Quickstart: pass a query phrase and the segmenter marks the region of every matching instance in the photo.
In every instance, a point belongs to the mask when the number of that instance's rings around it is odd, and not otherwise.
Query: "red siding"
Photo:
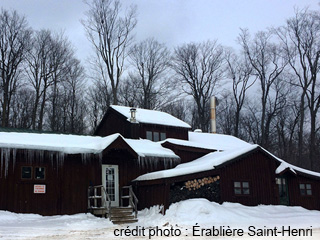
[[[315,209],[320,210],[320,179],[318,180],[301,176],[297,176],[291,175],[288,179],[288,188],[290,205],[293,206],[300,206],[304,207],[308,209]],[[312,195],[310,196],[302,196],[300,193],[299,184],[302,183],[307,184],[305,183],[311,184],[312,188]]]
[[[191,129],[185,128],[153,124],[141,123],[132,123],[128,121],[125,117],[110,107],[95,131],[95,135],[102,136],[107,136],[115,133],[119,133],[126,138],[137,139],[141,138],[146,139],[146,131],[159,132],[165,132],[167,138],[172,138],[188,140],[188,131]]]
[[[221,183],[221,199],[224,203],[225,201],[232,202],[237,202],[245,205],[272,204],[278,204],[278,192],[276,184],[275,179],[276,162],[263,154],[259,151],[258,151],[231,163],[221,169],[221,173],[220,177]],[[250,194],[247,196],[236,196],[234,193],[234,181],[248,181],[250,185]]]
[[[58,166],[54,157],[53,161],[53,165],[50,159],[49,154],[45,152],[44,159],[35,158],[30,162],[23,151],[18,151],[15,167],[13,167],[12,158],[10,162],[8,176],[4,177],[4,169],[1,170],[2,176],[0,179],[0,209],[14,212],[25,213],[36,213],[44,215],[71,214],[83,212],[87,212],[87,190],[90,182],[95,185],[98,181],[96,174],[96,169],[100,167],[98,159],[92,159],[87,161],[87,163],[82,163],[81,155],[66,155],[62,166]],[[21,179],[21,166],[45,167],[46,176],[44,180],[38,180],[34,179],[26,180]],[[46,185],[46,194],[34,194],[33,189],[35,184],[42,184]]]

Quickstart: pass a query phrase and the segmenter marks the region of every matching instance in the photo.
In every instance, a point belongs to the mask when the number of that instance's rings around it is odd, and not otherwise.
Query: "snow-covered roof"
[[[243,148],[252,146],[252,144],[246,142],[240,139],[230,135],[218,134],[207,133],[197,132],[189,132],[189,139],[190,143],[195,143],[199,145],[206,146],[206,148],[210,149],[223,150],[229,150],[239,148]]]
[[[176,145],[188,147],[194,148],[198,148],[212,150],[218,150],[212,144],[208,143],[205,143],[207,144],[192,141],[177,139],[169,138],[164,140],[160,143],[170,143]]]
[[[150,180],[180,176],[185,175],[211,170],[220,165],[228,161],[248,152],[258,147],[258,145],[251,145],[251,146],[239,149],[233,150],[228,150],[221,152],[218,151],[207,154],[204,156],[190,162],[179,164],[175,168],[171,169],[154,172],[149,173],[142,175],[135,179],[135,180],[139,181]]]
[[[191,128],[191,126],[190,125],[175,117],[167,113],[155,110],[150,110],[138,108],[136,108],[136,121],[139,123],[156,124],[168,126],[172,126],[186,128]],[[124,116],[129,120],[131,116],[130,107],[114,105],[109,106]]]
[[[119,134],[115,134],[104,137],[92,136],[84,136],[60,134],[50,134],[28,133],[6,132],[0,132],[0,148],[10,148],[21,149],[40,150],[55,151],[70,154],[80,154],[91,153],[96,154],[101,152],[105,149],[118,138],[120,137],[141,157],[152,156],[157,157],[180,158],[169,149],[162,147],[160,143],[149,141],[151,140],[139,140],[125,139]]]
[[[189,137],[189,140],[185,140],[169,138],[161,142],[164,143],[169,143],[182,146],[197,148],[212,150],[226,150],[237,149],[245,147],[248,147],[252,145],[238,138],[228,135],[197,132],[190,132],[188,133]]]
[[[135,179],[137,181],[153,180],[157,179],[174,177],[179,176],[202,172],[214,169],[220,165],[232,160],[242,155],[259,148],[260,149],[272,157],[276,160],[280,162],[279,166],[276,170],[276,174],[280,174],[283,170],[288,169],[296,174],[296,171],[309,175],[313,176],[320,177],[320,173],[311,171],[297,167],[286,162],[278,158],[263,148],[258,145],[250,145],[244,147],[231,149],[223,151],[218,151],[207,154],[204,156],[190,162],[177,165],[175,168],[171,169],[154,172],[149,173],[142,175]]]
[[[149,140],[143,139],[138,139],[140,140],[134,139],[127,139],[123,138],[128,145],[141,157],[151,156],[154,157],[171,158],[175,158],[179,159],[179,156],[178,156],[171,150],[167,148],[162,147],[160,143],[161,142],[154,142]]]

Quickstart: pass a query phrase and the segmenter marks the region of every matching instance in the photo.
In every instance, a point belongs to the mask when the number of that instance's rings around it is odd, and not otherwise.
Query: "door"
[[[102,183],[106,190],[111,200],[111,206],[119,206],[119,178],[118,165],[102,165]]]
[[[280,205],[289,205],[289,196],[288,191],[287,178],[285,177],[278,177],[280,178],[276,178],[276,182],[278,186],[279,194]]]

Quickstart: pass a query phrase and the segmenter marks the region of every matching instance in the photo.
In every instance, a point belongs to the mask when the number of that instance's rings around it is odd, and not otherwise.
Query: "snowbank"
[[[293,228],[310,228],[311,226],[314,231],[314,235],[305,239],[319,239],[320,217],[320,211],[313,211],[307,210],[301,207],[271,206],[262,205],[254,207],[249,207],[235,203],[225,203],[221,205],[204,199],[192,199],[176,203],[171,205],[164,216],[160,212],[161,209],[158,205],[139,212],[138,216],[139,220],[137,223],[128,225],[113,225],[109,220],[95,217],[90,214],[82,214],[44,217],[39,215],[31,214],[17,214],[0,210],[0,239],[29,239],[33,238],[46,239],[148,239],[148,237],[117,237],[113,234],[115,230],[126,229],[144,228],[148,230],[157,228],[162,229],[168,229],[172,227],[181,231],[183,236],[174,239],[192,239],[191,231],[192,227],[196,225],[202,228],[209,228],[223,226],[228,226],[231,228],[238,228],[246,230],[250,226],[254,226],[257,228],[270,228],[286,226]],[[151,239],[168,239],[168,237],[155,237]],[[203,239],[196,236],[194,239]],[[204,237],[204,239],[211,239],[210,237]],[[258,239],[252,237],[248,239]],[[280,237],[279,239],[288,239]]]
[[[297,228],[307,228],[311,226],[314,228],[320,228],[320,211],[312,210],[308,210],[301,207],[292,207],[276,205],[261,205],[253,207],[246,206],[236,203],[226,203],[220,204],[203,199],[192,199],[172,204],[164,216],[158,213],[160,208],[158,207],[154,207],[141,211],[138,216],[140,219],[138,224],[146,226],[164,225],[167,223],[174,226],[177,224],[180,226],[193,226],[197,223],[199,225],[204,227],[221,226],[229,226],[233,228],[241,228],[245,229],[249,226],[253,225],[257,227],[274,227],[289,226]]]

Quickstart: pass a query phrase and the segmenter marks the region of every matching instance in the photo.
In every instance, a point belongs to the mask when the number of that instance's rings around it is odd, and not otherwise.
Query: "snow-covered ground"
[[[249,207],[234,203],[225,203],[221,205],[210,202],[204,199],[193,199],[173,204],[170,207],[164,216],[160,214],[160,208],[157,206],[139,212],[137,223],[128,225],[114,225],[106,219],[97,218],[89,214],[82,214],[45,217],[33,214],[17,214],[0,210],[0,239],[120,239],[169,239],[217,239],[320,239],[320,211],[311,211],[300,207],[268,206],[263,205],[255,207]],[[288,236],[288,228],[292,234],[300,236]],[[236,236],[231,238],[229,234]],[[302,236],[304,234],[308,236]]]

